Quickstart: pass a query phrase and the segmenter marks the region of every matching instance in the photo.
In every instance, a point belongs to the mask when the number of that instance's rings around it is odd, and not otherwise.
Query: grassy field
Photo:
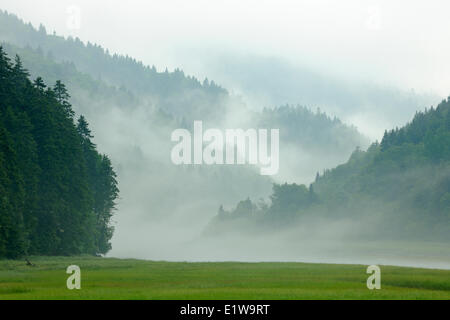
[[[432,270],[385,266],[381,266],[381,290],[368,290],[366,286],[366,266],[358,265],[339,265],[288,263],[177,263],[111,259],[87,257],[34,257],[30,260],[37,265],[33,267],[28,266],[22,261],[0,261],[0,300],[7,299],[220,299],[228,300],[239,299],[450,299],[450,270]],[[67,275],[65,271],[68,266],[73,264],[81,267],[81,290],[67,290],[66,285]]]

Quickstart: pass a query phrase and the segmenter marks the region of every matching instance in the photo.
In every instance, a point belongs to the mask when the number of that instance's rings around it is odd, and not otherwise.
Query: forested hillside
[[[280,133],[281,137],[285,143],[292,144],[298,148],[302,147],[311,152],[315,152],[329,155],[343,153],[351,153],[350,145],[354,148],[355,146],[363,147],[368,144],[368,139],[360,135],[356,127],[345,124],[336,117],[332,117],[318,109],[314,112],[310,108],[299,105],[295,106],[285,105],[274,108],[264,108],[258,116],[258,127],[267,128],[282,128]]]
[[[231,57],[225,55],[214,61],[212,57],[205,56],[201,57],[208,61],[209,73],[222,83],[228,88],[238,90],[244,94],[246,99],[265,106],[269,105],[294,104],[298,103],[308,106],[317,106],[327,113],[334,115],[347,122],[357,125],[363,133],[378,136],[382,133],[381,129],[399,126],[409,121],[416,111],[439,102],[443,97],[421,91],[391,86],[388,82],[380,83],[364,80],[354,81],[342,75],[338,76],[330,70],[320,70],[321,66],[311,67],[301,58],[294,64],[280,57],[254,55],[242,56],[238,55]]]
[[[315,171],[335,166],[345,161],[350,153],[358,146],[365,149],[370,143],[356,128],[318,110],[314,105],[306,106],[287,105],[279,107],[268,107],[261,111],[254,110],[243,103],[239,97],[231,95],[212,81],[200,81],[177,70],[173,72],[157,72],[155,68],[146,66],[141,62],[128,57],[110,53],[97,45],[83,43],[81,40],[47,34],[44,26],[37,30],[30,24],[26,24],[15,15],[0,11],[0,40],[9,54],[19,54],[23,59],[24,64],[33,76],[43,76],[51,81],[60,79],[64,81],[72,94],[71,100],[75,111],[86,115],[91,121],[98,136],[105,132],[99,123],[104,123],[105,116],[118,107],[127,119],[131,118],[137,113],[136,109],[141,109],[153,135],[163,127],[163,132],[157,135],[164,137],[177,127],[191,128],[194,120],[203,120],[205,126],[223,128],[280,128],[282,156],[278,181],[313,181]],[[106,138],[100,137],[103,146],[107,145]]]
[[[0,224],[0,257],[14,258],[24,255],[65,255],[85,253],[94,254],[105,253],[111,249],[110,241],[113,231],[111,220],[118,192],[115,174],[108,157],[97,152],[86,120],[82,115],[75,121],[67,90],[62,82],[57,81],[54,86],[47,86],[41,77],[31,81],[18,55],[13,63],[0,46]]]
[[[131,112],[138,104],[145,104],[145,102],[125,87],[116,87],[94,78],[90,75],[79,71],[73,62],[67,61],[58,63],[50,57],[43,54],[42,50],[32,48],[28,46],[22,48],[8,43],[3,43],[2,45],[5,52],[10,56],[19,55],[24,66],[30,73],[31,79],[40,76],[49,82],[53,83],[59,80],[63,82],[71,94],[70,100],[76,112],[89,115],[89,119],[97,113],[105,111],[101,107],[110,108],[113,106],[121,106]],[[147,104],[149,109],[151,105]],[[101,101],[101,104],[96,103]]]
[[[55,35],[48,35],[44,27],[39,30],[34,29],[32,25],[24,23],[14,15],[0,11],[0,39],[8,53],[20,55],[31,72],[50,78],[64,79],[65,83],[73,85],[73,90],[84,89],[94,96],[107,97],[114,96],[124,106],[146,103],[145,96],[157,96],[155,103],[161,109],[186,123],[199,118],[209,118],[211,113],[222,112],[221,116],[226,117],[227,109],[235,107],[245,108],[241,101],[230,97],[225,89],[206,79],[202,82],[177,70],[173,72],[157,72],[155,68],[146,66],[132,58],[115,54],[111,55],[98,45],[85,44],[78,39],[66,38]],[[315,145],[321,145],[337,134],[341,140],[339,144],[346,148],[364,141],[355,128],[349,127],[336,118],[331,119],[324,113],[315,114],[305,107],[282,106],[278,108],[265,108],[261,114],[254,114],[260,125],[279,127],[289,126],[287,132],[295,134],[293,139],[302,138],[312,140],[319,134],[326,139]],[[182,99],[181,106],[172,106],[178,98]],[[317,131],[312,123],[318,124]],[[201,90],[206,95],[199,95]],[[308,140],[307,145],[313,145]],[[304,130],[299,133],[296,129]],[[331,136],[329,130],[333,130]]]
[[[361,222],[359,233],[363,233],[366,239],[377,238],[395,238],[441,240],[450,241],[450,98],[435,107],[416,114],[413,120],[404,127],[386,132],[381,142],[372,144],[367,151],[355,150],[347,163],[317,175],[315,182],[308,187],[294,184],[274,185],[271,203],[254,204],[250,199],[240,202],[235,209],[228,212],[222,208],[210,227],[212,231],[226,229],[231,225],[236,228],[235,222],[244,220],[255,229],[279,226],[292,226],[293,222],[301,223],[306,217],[310,219],[318,218],[330,221],[342,219],[348,219]]]
[[[109,85],[128,90],[139,96],[151,99],[161,108],[179,118],[183,117],[189,120],[194,120],[193,116],[201,114],[204,118],[215,119],[226,112],[225,108],[229,102],[229,96],[227,91],[207,79],[200,81],[194,77],[186,76],[182,70],[158,72],[154,66],[147,66],[131,57],[111,53],[97,44],[85,43],[78,38],[65,38],[60,36],[47,34],[45,27],[41,25],[38,31],[30,24],[26,24],[15,15],[0,11],[0,41],[21,47],[28,47],[36,50],[44,56],[56,62],[73,64],[80,72],[90,75],[93,79],[100,80]]]

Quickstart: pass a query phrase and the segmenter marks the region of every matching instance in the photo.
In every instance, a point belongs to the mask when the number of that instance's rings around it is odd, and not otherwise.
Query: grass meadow
[[[233,262],[207,263],[160,262],[137,260],[125,260],[109,258],[84,257],[30,257],[35,266],[27,266],[24,261],[0,260],[0,300],[11,299],[42,299],[46,300],[99,299],[135,299],[139,300],[154,299],[178,299],[248,300],[308,299],[450,299],[450,270],[440,270],[385,266],[381,266],[381,290],[368,290],[366,284],[368,276],[365,265],[306,264],[302,263],[239,263]],[[81,269],[81,290],[68,290],[66,286],[67,275],[66,268],[70,265],[78,265]]]

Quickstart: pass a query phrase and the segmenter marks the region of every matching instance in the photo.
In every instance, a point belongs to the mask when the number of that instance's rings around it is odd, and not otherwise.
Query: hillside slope
[[[402,239],[450,241],[450,99],[446,99],[435,108],[416,114],[413,120],[402,128],[386,132],[381,143],[373,143],[366,152],[358,148],[351,156],[348,162],[331,170],[325,170],[322,175],[317,174],[316,181],[308,187],[294,184],[275,185],[270,204],[256,205],[249,199],[240,202],[237,207],[229,212],[221,209],[212,226],[212,230],[220,229],[228,224],[236,227],[235,221],[244,219],[252,230],[265,230],[269,227],[291,226],[296,223],[300,224],[311,219],[322,219],[326,222],[344,220],[354,221],[359,226],[354,230],[348,230],[348,236],[357,234],[365,239]]]

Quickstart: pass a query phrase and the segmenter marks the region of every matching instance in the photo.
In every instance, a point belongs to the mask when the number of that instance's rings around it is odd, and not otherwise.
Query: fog
[[[25,0],[3,0],[1,6],[37,26],[41,23],[56,34],[78,36],[83,40],[101,44],[112,52],[127,54],[161,70],[179,68],[192,75],[212,78],[228,88],[245,95],[251,107],[287,103],[313,104],[358,126],[360,130],[373,139],[380,139],[384,129],[402,125],[415,111],[417,106],[435,104],[448,95],[450,79],[449,42],[450,31],[446,21],[449,4],[446,0],[418,1],[371,1],[350,0],[337,2],[332,0],[310,1],[212,1],[200,0],[187,2],[180,0],[141,2],[137,0],[127,1],[64,1],[39,0],[32,6]],[[347,108],[370,108],[378,111],[381,105],[395,111],[395,106],[384,101],[367,101],[377,93],[397,94],[396,100],[413,101],[412,106],[403,116],[385,117],[359,112],[349,115]],[[317,99],[323,90],[330,91],[344,88],[334,106]],[[274,75],[279,87],[258,82],[261,73]],[[314,79],[324,76],[328,80],[311,82],[309,87],[300,87],[312,75]],[[73,15],[79,13],[79,24],[72,26],[70,22]],[[310,92],[312,83],[316,83],[315,94]],[[333,83],[345,81],[343,85],[333,87]],[[253,72],[255,67],[262,67],[263,71]],[[284,86],[284,91],[276,92]],[[305,89],[310,93],[304,96]],[[288,68],[288,74],[283,73]]]
[[[448,93],[450,63],[447,58],[450,51],[450,45],[447,40],[450,35],[446,17],[450,4],[446,0],[416,1],[405,1],[349,0],[338,2],[330,0],[298,1],[291,0],[273,1],[219,1],[199,0],[186,2],[181,0],[143,2],[138,0],[122,1],[36,0],[32,6],[26,0],[2,0],[2,8],[18,14],[24,19],[38,25],[43,22],[50,31],[56,30],[57,34],[78,36],[85,41],[100,43],[111,51],[129,55],[161,69],[179,67],[191,73],[208,76],[207,69],[197,70],[203,59],[192,60],[192,55],[247,54],[281,57],[294,64],[307,65],[312,69],[356,79],[371,80],[408,89],[413,88],[420,91],[431,91],[445,97]],[[71,5],[80,8],[81,18],[79,28],[69,29],[67,24]]]
[[[286,58],[278,56],[265,56],[254,53],[242,55],[238,54],[226,54],[217,52],[211,55],[200,51],[190,55],[191,61],[201,61],[201,65],[197,69],[204,70],[204,74],[224,85],[235,94],[242,96],[246,103],[256,109],[260,108],[286,104],[300,104],[314,108],[318,108],[345,121],[354,125],[363,133],[373,140],[381,140],[385,130],[403,125],[410,120],[417,110],[423,110],[425,106],[437,105],[443,98],[431,90],[417,91],[411,88],[389,84],[390,80],[378,83],[375,79],[369,77],[361,79],[353,77],[349,72],[340,76],[334,75],[321,67],[315,68],[303,62],[299,64],[292,63]]]
[[[245,198],[269,202],[273,183],[295,183],[308,185],[314,181],[316,174],[346,162],[356,147],[367,148],[369,143],[382,138],[384,130],[404,125],[417,111],[436,104],[449,93],[450,73],[450,29],[448,25],[449,2],[444,0],[418,1],[316,1],[186,1],[180,0],[158,1],[47,1],[2,0],[1,7],[38,26],[43,23],[49,32],[99,44],[110,51],[131,56],[159,70],[181,68],[186,74],[213,80],[229,90],[231,97],[218,102],[223,108],[219,118],[205,114],[207,128],[249,128],[257,126],[255,113],[284,104],[302,105],[327,112],[331,117],[338,116],[347,126],[355,125],[360,134],[338,151],[325,147],[316,152],[304,145],[282,140],[280,148],[280,172],[277,176],[263,177],[255,166],[176,166],[170,161],[172,131],[180,127],[182,117],[199,116],[194,111],[186,110],[168,120],[160,116],[161,98],[150,94],[139,95],[137,104],[119,102],[113,99],[93,98],[86,90],[69,84],[75,111],[86,116],[90,123],[99,151],[109,155],[117,172],[121,192],[114,218],[115,232],[109,257],[180,261],[287,261],[407,265],[435,268],[450,268],[448,247],[440,243],[416,243],[367,238],[363,231],[380,222],[364,218],[348,219],[305,218],[294,226],[280,230],[251,231],[253,227],[239,220],[236,226],[210,235],[211,222],[221,205],[229,209]],[[74,14],[73,7],[80,11],[80,24],[75,28],[68,23]],[[195,110],[207,110],[211,107],[199,96]],[[177,96],[173,103],[183,109],[182,101],[191,97]]]
[[[350,263],[410,266],[445,269],[450,267],[448,246],[439,242],[396,240],[385,239],[381,236],[371,237],[367,234],[386,227],[375,209],[372,217],[364,216],[334,219],[330,217],[303,218],[289,228],[267,230],[244,220],[238,220],[232,225],[211,229],[211,220],[215,217],[220,203],[229,209],[245,197],[270,203],[271,184],[288,182],[309,183],[313,181],[314,172],[312,168],[328,168],[323,160],[292,145],[283,145],[281,172],[274,177],[261,177],[255,167],[175,167],[170,161],[170,149],[173,144],[168,143],[171,127],[156,125],[149,107],[136,109],[130,114],[122,110],[122,106],[112,106],[100,102],[101,106],[94,107],[92,111],[101,108],[103,112],[80,110],[89,115],[92,127],[96,129],[96,140],[100,150],[111,155],[118,172],[121,194],[115,218],[116,231],[113,240],[113,249],[107,256],[126,258],[135,258],[170,261],[242,261],[249,262],[272,261],[289,261],[323,263]],[[249,121],[243,113],[229,113],[224,119],[223,127],[234,124],[243,125]],[[338,164],[339,160],[330,155],[325,162]]]

